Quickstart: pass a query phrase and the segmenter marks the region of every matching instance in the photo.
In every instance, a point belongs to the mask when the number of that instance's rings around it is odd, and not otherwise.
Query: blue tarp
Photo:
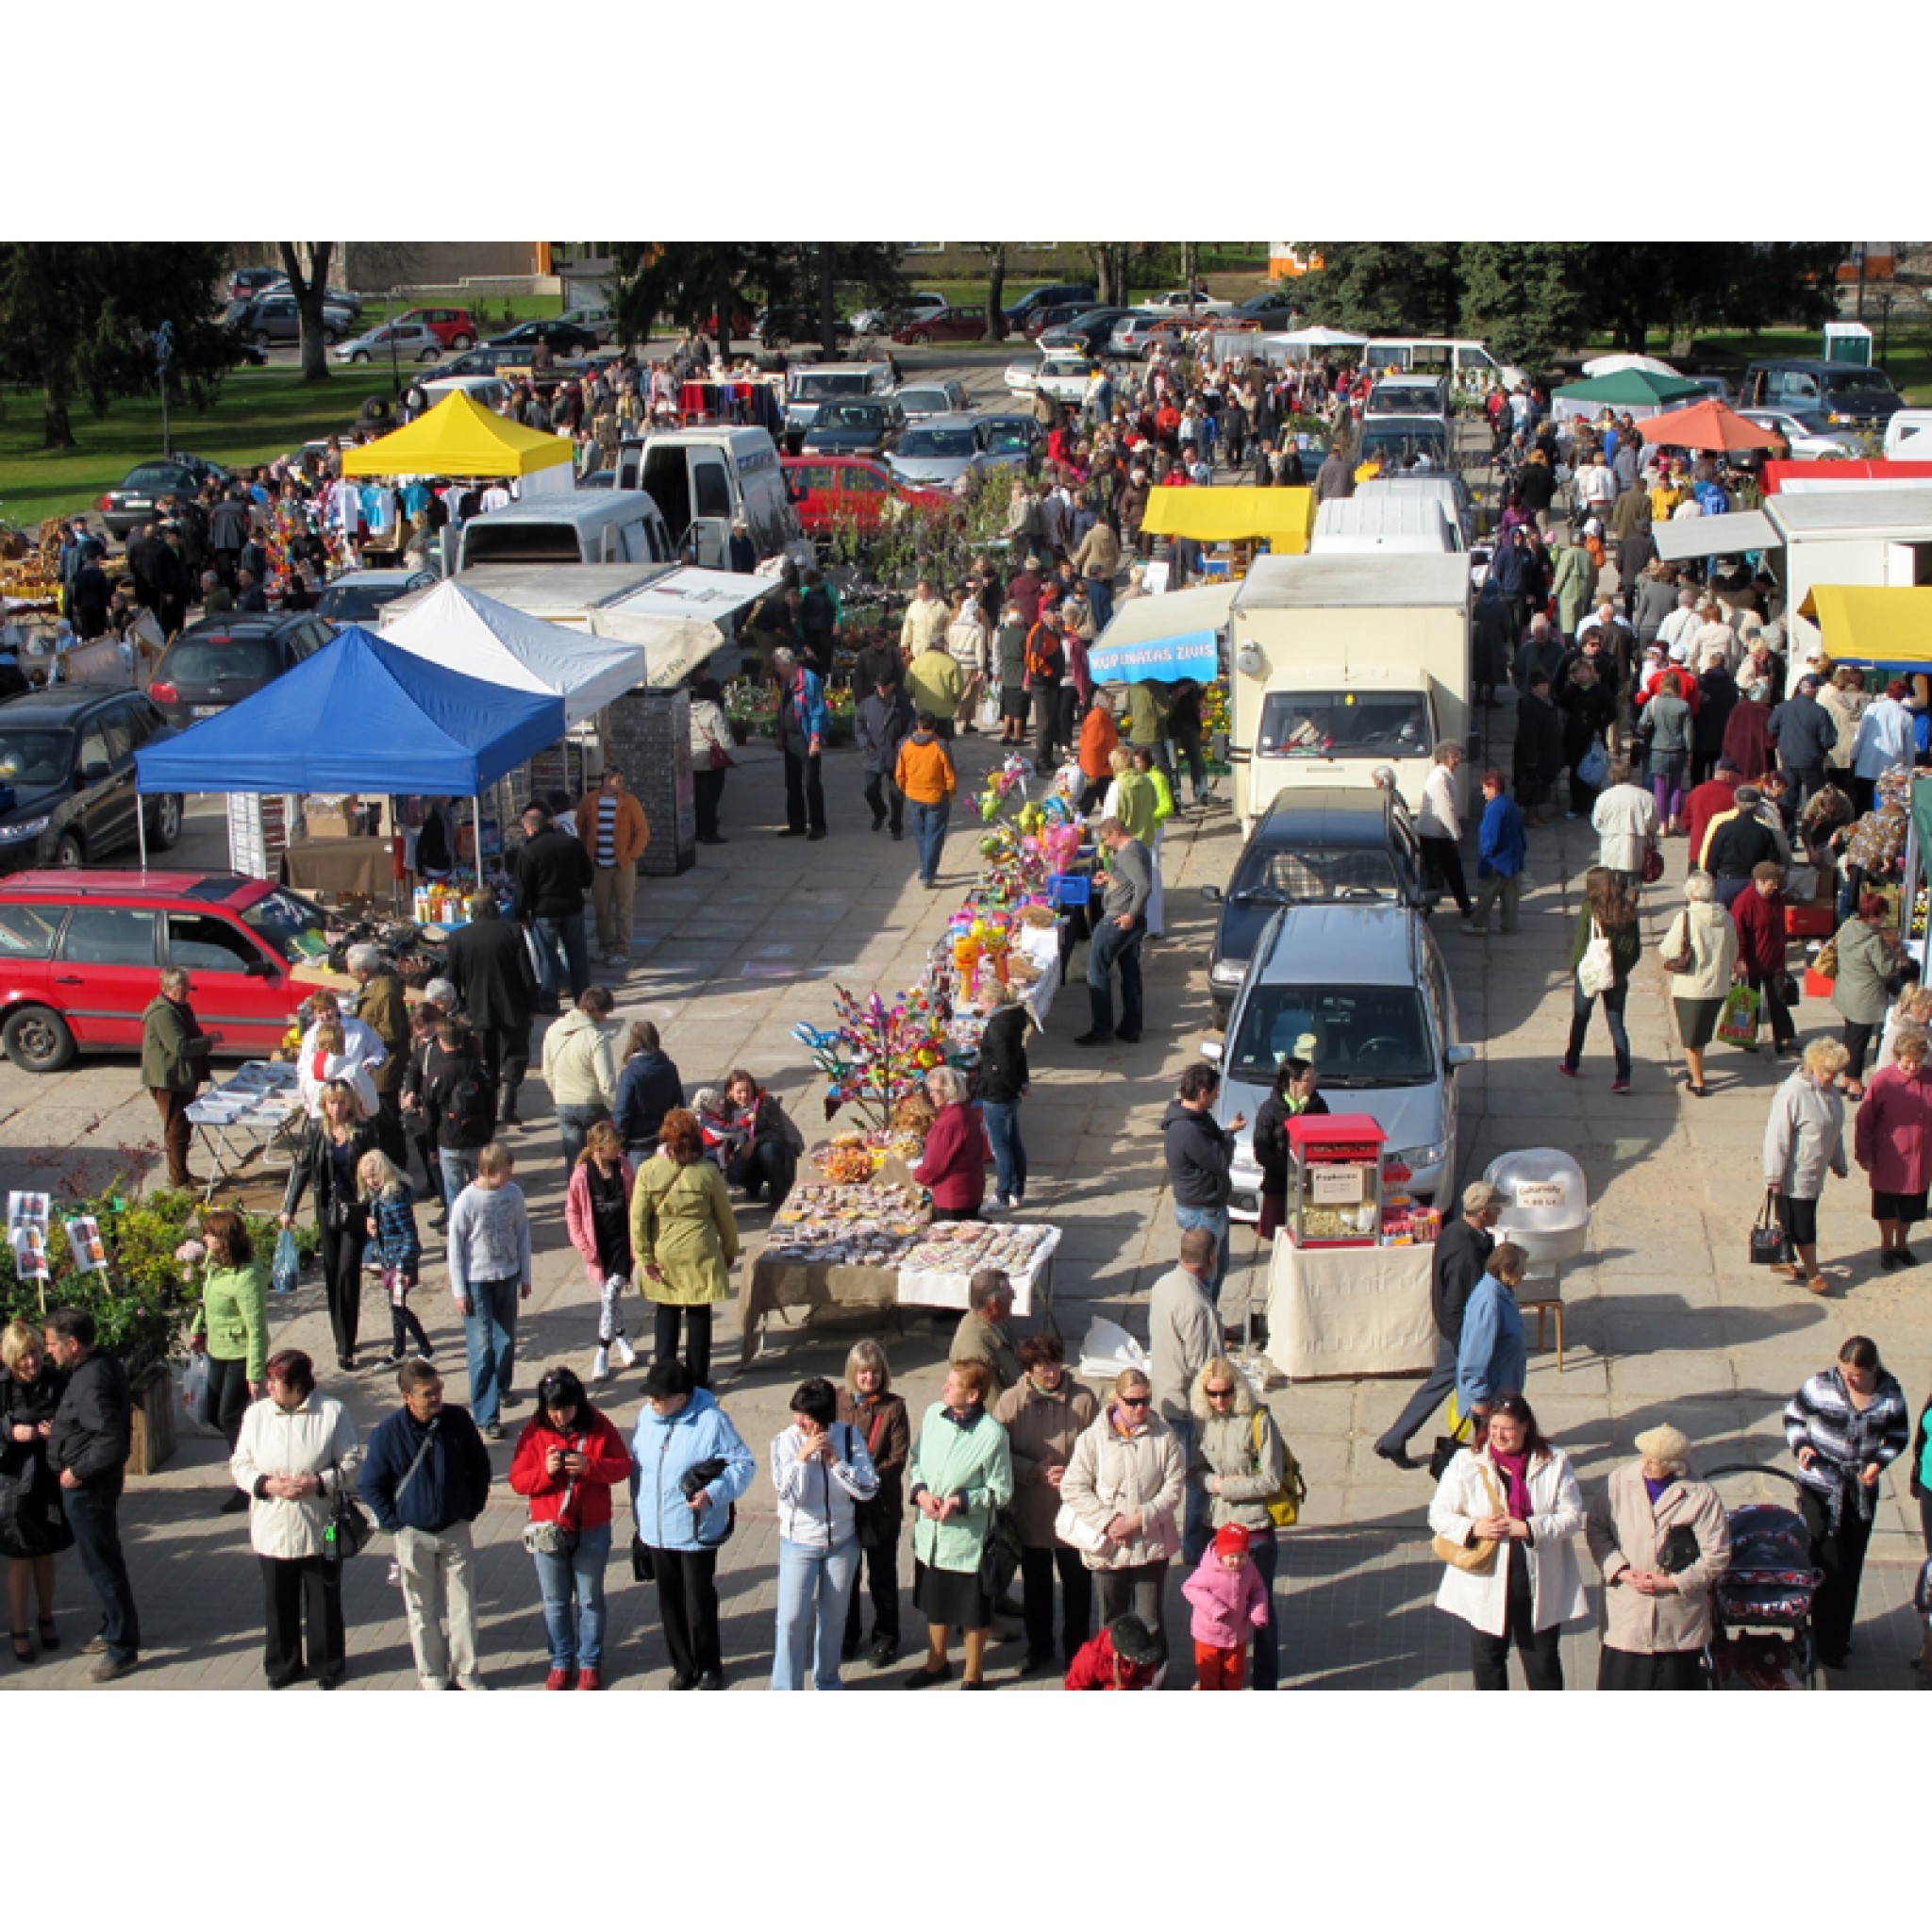
[[[1158,639],[1117,644],[1097,643],[1089,650],[1089,671],[1094,684],[1113,684],[1150,681],[1173,682],[1187,679],[1208,684],[1218,676],[1218,638],[1214,629],[1190,631]]]
[[[353,625],[293,670],[247,699],[175,738],[136,753],[140,792],[339,792],[474,795],[566,735],[564,702],[555,694],[508,689],[455,673]]]

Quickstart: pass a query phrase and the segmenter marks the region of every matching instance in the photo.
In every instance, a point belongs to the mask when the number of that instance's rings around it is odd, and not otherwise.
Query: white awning
[[[1239,584],[1220,584],[1161,594],[1137,597],[1116,605],[1114,615],[1095,646],[1134,645],[1158,641],[1193,632],[1224,629]]]
[[[1652,529],[1657,556],[1669,563],[1718,556],[1729,556],[1778,546],[1782,541],[1762,509],[1750,509],[1691,519],[1674,519]]]

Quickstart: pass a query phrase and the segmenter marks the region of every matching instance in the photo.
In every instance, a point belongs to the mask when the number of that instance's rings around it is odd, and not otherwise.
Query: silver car
[[[1252,1222],[1259,1217],[1261,1175],[1252,1149],[1252,1123],[1271,1090],[1281,1059],[1297,1057],[1313,1063],[1331,1111],[1369,1113],[1388,1135],[1384,1159],[1402,1161],[1413,1172],[1406,1189],[1420,1197],[1447,1204],[1453,1199],[1458,1150],[1456,1071],[1474,1058],[1474,1048],[1457,1042],[1455,1004],[1439,949],[1420,913],[1402,906],[1307,905],[1286,908],[1273,918],[1254,954],[1223,1041],[1204,1041],[1203,1055],[1221,1063],[1224,1077],[1215,1110],[1220,1123],[1245,1115],[1233,1161],[1232,1219]]]
[[[934,380],[901,386],[895,392],[895,398],[908,419],[930,418],[970,411],[970,401],[962,383],[956,379]]]
[[[908,485],[950,490],[963,477],[990,465],[979,420],[964,413],[928,416],[908,426],[887,461],[895,478]]]

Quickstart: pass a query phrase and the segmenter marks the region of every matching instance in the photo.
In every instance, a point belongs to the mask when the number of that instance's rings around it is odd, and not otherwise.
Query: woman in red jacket
[[[914,1180],[930,1191],[935,1221],[976,1221],[985,1193],[986,1140],[980,1115],[970,1104],[966,1076],[951,1067],[932,1068],[924,1079],[928,1096],[940,1111],[927,1136],[924,1158],[914,1173]]]
[[[566,1367],[547,1370],[538,1388],[538,1410],[518,1437],[509,1475],[510,1488],[529,1499],[530,1514],[524,1537],[536,1567],[551,1653],[546,1690],[601,1690],[606,1570],[611,1539],[612,1488],[631,1477],[629,1448],[608,1419],[591,1406],[580,1379]]]
[[[1784,869],[1769,859],[1755,867],[1751,883],[1730,908],[1739,943],[1734,975],[1760,993],[1762,1006],[1771,1020],[1775,1051],[1780,1057],[1797,1058],[1796,1028],[1782,992],[1787,971],[1786,905],[1781,889]]]
[[[1872,1193],[1872,1212],[1881,1233],[1880,1266],[1886,1270],[1917,1265],[1906,1243],[1912,1221],[1926,1219],[1928,1183],[1932,1183],[1932,1067],[1928,1067],[1928,1035],[1911,1026],[1897,1033],[1892,1062],[1871,1076],[1857,1112],[1855,1138],[1856,1160],[1868,1174]]]

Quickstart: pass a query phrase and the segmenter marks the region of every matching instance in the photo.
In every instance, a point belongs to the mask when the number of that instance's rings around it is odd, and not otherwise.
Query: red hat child
[[[1249,1548],[1249,1532],[1241,1524],[1231,1523],[1222,1526],[1216,1533],[1215,1541],[1216,1554],[1223,1557],[1232,1554],[1246,1554]]]

